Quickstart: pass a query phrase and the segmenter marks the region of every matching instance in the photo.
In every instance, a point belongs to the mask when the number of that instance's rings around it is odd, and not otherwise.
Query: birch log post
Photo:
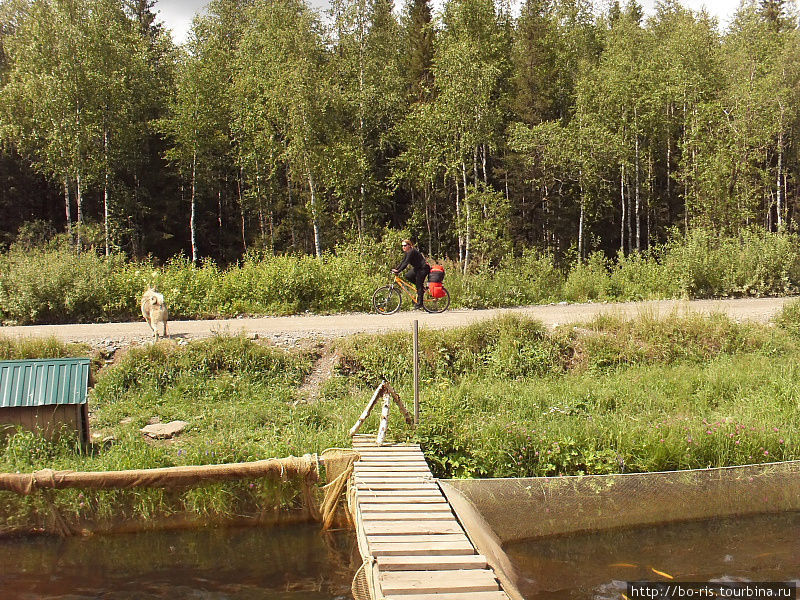
[[[382,409],[381,419],[378,432],[376,439],[376,444],[380,446],[384,441],[387,432],[390,407],[393,399],[391,395],[386,395]]]
[[[385,390],[385,388],[388,384],[384,380],[376,389],[370,401],[355,424],[351,429],[349,433],[351,437],[357,433],[372,410],[378,399]]]

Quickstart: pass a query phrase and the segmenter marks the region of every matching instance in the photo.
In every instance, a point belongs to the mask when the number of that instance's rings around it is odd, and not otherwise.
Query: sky
[[[158,0],[155,7],[159,13],[159,17],[172,32],[173,38],[176,43],[183,43],[190,28],[192,19],[196,13],[204,10],[208,0]],[[740,3],[740,0],[680,0],[683,5],[693,10],[699,10],[705,7],[709,13],[718,17],[722,28],[726,27]],[[652,14],[656,0],[640,0],[647,14]],[[312,0],[313,5],[327,4],[326,0]],[[440,4],[440,0],[433,0],[433,6]],[[395,0],[398,5],[402,4],[404,0]]]

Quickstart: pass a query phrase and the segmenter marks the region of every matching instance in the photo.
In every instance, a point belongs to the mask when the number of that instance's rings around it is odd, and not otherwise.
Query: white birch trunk
[[[311,197],[311,203],[312,221],[315,249],[315,256],[320,259],[322,253],[318,217],[318,212],[316,192],[316,187],[313,175],[306,159],[306,168]]]
[[[464,255],[463,251],[464,247],[463,242],[463,238],[461,226],[461,212],[460,189],[458,178],[456,175],[454,181],[456,188],[456,220],[458,235],[458,250],[459,262],[462,262]]]
[[[104,226],[105,248],[105,255],[110,256],[109,214],[109,180],[108,147],[108,131],[104,130],[103,142],[104,154]]]
[[[470,205],[468,199],[467,182],[466,167],[464,162],[462,160],[462,172],[464,187],[465,222],[464,260],[463,265],[463,273],[466,274],[470,257],[470,213],[471,215]]]
[[[192,165],[191,187],[190,208],[190,238],[192,257],[192,263],[196,266],[198,258],[198,253],[196,237],[196,182],[197,160],[197,149],[196,145],[193,152]]]
[[[77,222],[76,227],[77,235],[76,244],[78,253],[82,252],[82,235],[83,213],[82,181],[80,170],[76,175],[76,191],[77,213]]]
[[[625,253],[625,229],[627,216],[626,209],[626,202],[625,200],[624,187],[625,167],[623,163],[621,166],[620,185],[621,213],[621,236],[620,249],[623,254]]]
[[[63,180],[64,189],[65,215],[68,235],[69,237],[70,245],[74,247],[74,243],[72,227],[71,206],[70,200],[69,177],[66,173]]]
[[[783,224],[783,201],[781,181],[782,175],[783,143],[783,131],[780,131],[778,139],[778,153],[777,176],[776,186],[777,212],[777,224],[779,229],[781,229]]]

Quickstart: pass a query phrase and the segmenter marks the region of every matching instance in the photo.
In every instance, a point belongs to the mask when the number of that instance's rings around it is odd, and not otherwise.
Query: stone
[[[169,439],[183,432],[189,424],[183,421],[172,421],[168,423],[157,423],[148,425],[139,430],[145,435],[154,439]]]

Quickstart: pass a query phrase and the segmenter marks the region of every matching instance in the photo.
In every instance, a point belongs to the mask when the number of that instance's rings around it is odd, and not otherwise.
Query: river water
[[[319,525],[293,525],[267,528],[225,528],[135,533],[62,539],[43,537],[0,540],[0,600],[343,600],[350,597],[350,582],[360,562],[352,532],[321,533]]]
[[[522,576],[521,590],[528,600],[619,600],[626,589],[626,581],[734,582],[739,581],[765,582],[774,581],[784,582],[795,581],[800,587],[800,513],[726,519],[562,537],[511,544],[505,549]]]

